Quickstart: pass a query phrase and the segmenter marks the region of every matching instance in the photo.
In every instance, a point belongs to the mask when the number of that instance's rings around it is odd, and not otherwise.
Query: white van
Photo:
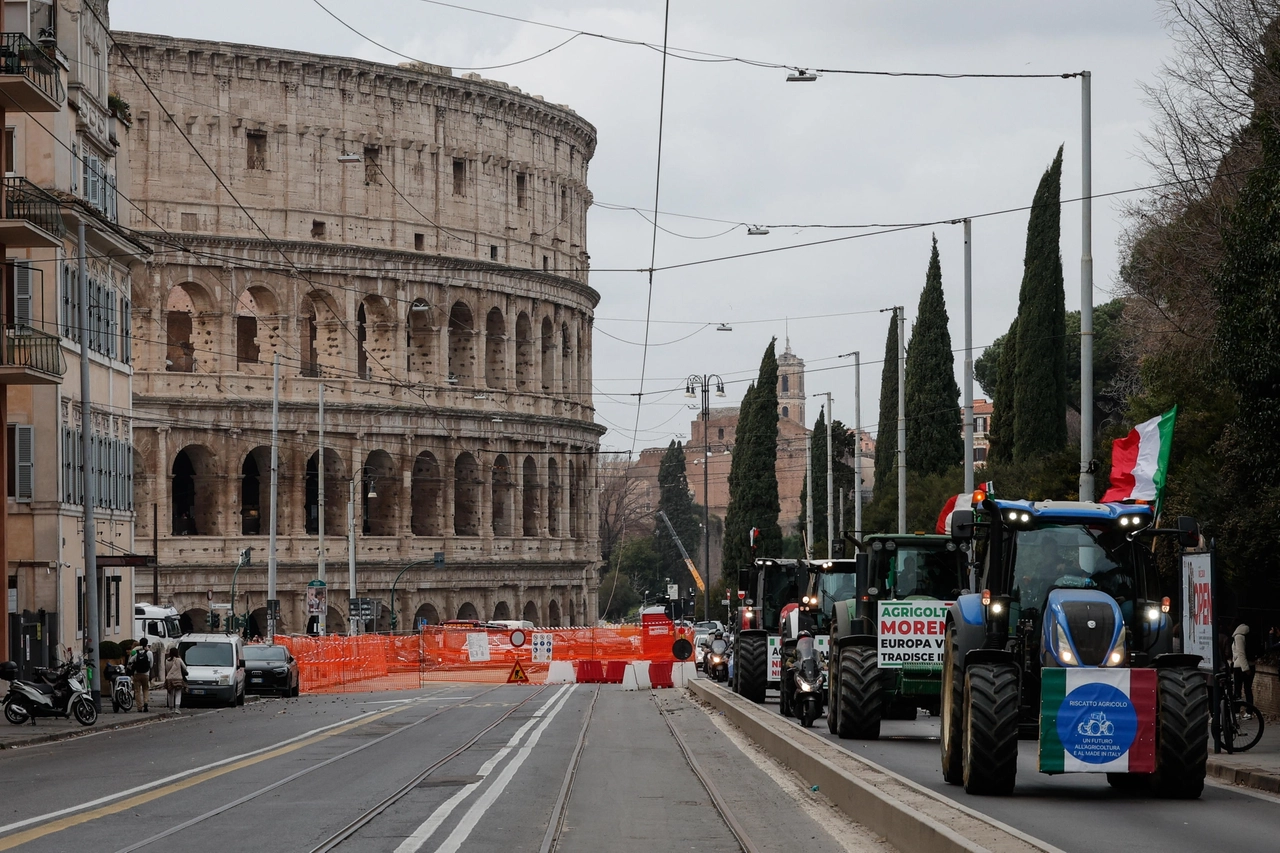
[[[154,681],[162,677],[163,658],[168,649],[173,647],[182,633],[178,613],[174,607],[162,607],[136,601],[135,606],[132,637],[136,640],[147,639],[153,662],[152,677]]]
[[[178,650],[188,668],[187,686],[184,692],[184,698],[216,700],[229,706],[243,705],[245,694],[245,665],[242,639],[236,634],[201,634],[193,633],[183,636],[178,642]]]

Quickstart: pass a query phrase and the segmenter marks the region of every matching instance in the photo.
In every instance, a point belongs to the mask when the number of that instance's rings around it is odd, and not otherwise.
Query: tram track
[[[486,696],[502,687],[499,685],[479,693],[463,697],[457,702],[435,710],[424,716],[350,749],[305,768],[235,799],[116,851],[116,853],[132,853],[145,848],[250,802],[321,769],[325,768],[380,744],[394,737]],[[507,711],[496,721],[488,726],[481,734],[495,727],[527,702],[543,692],[544,688],[533,693]]]

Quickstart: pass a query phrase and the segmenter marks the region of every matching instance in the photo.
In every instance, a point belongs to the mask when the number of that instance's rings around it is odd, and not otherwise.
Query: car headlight
[[[271,671],[276,675],[284,675],[288,672],[287,668],[282,667],[280,668],[275,668]]]
[[[1071,650],[1071,645],[1064,629],[1060,623],[1054,622],[1055,646],[1055,654],[1060,664],[1065,667],[1078,665],[1078,662],[1074,654]]]
[[[1126,649],[1127,627],[1122,626],[1120,630],[1116,641],[1104,662],[1102,666],[1122,666],[1126,658]]]
[[[227,674],[223,674],[218,677],[218,684],[223,686],[230,685],[231,681],[231,676]]]

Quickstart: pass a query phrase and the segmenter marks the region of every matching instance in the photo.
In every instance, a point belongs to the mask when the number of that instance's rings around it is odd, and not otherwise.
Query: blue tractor
[[[1208,684],[1198,656],[1175,653],[1170,599],[1162,593],[1152,555],[1152,536],[1174,534],[1183,549],[1199,545],[1197,523],[1183,516],[1175,530],[1153,530],[1154,515],[1149,505],[1063,501],[995,500],[980,491],[974,495],[975,511],[956,511],[952,523],[952,537],[971,542],[979,581],[974,591],[960,596],[946,615],[941,693],[941,757],[944,779],[971,794],[1007,795],[1015,788],[1019,737],[1038,737],[1040,772],[1105,772],[1110,785],[1125,789],[1148,788],[1159,797],[1198,798],[1204,785],[1210,706]]]

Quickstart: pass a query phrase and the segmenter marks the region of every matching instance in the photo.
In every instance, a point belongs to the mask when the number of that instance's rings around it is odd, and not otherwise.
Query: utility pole
[[[834,552],[835,523],[834,512],[834,493],[832,427],[833,416],[832,411],[832,396],[830,392],[826,392],[827,465],[826,483],[827,491],[827,558],[832,560]]]
[[[806,466],[807,478],[806,501],[806,517],[807,521],[806,530],[805,553],[806,559],[812,559],[812,548],[814,532],[813,507],[813,483],[812,436],[811,432],[806,435]]]
[[[318,552],[317,577],[322,583],[326,581],[326,560],[324,539],[325,525],[325,450],[324,427],[324,384],[322,379],[318,385],[318,441],[319,445],[317,466],[318,476]],[[321,606],[317,621],[317,631],[320,636],[326,635],[327,597],[327,589],[322,587],[325,591],[325,603]]]
[[[353,635],[357,634],[356,625],[356,615],[358,606],[356,584],[356,537],[354,509],[355,505],[355,473],[349,481],[349,497],[347,509],[349,605],[348,634]]]
[[[898,325],[898,446],[898,533],[906,534],[906,490],[907,486],[906,465],[906,425],[905,402],[905,372],[906,352],[905,329],[905,307],[899,306],[894,309]]]
[[[89,291],[86,260],[87,252],[84,219],[78,214],[78,282],[79,300],[81,407],[81,442],[83,485],[83,552],[86,614],[85,647],[86,663],[92,673],[91,694],[96,708],[101,709],[99,578],[96,556],[96,526],[94,507],[96,498],[94,486],[95,471],[92,438],[90,357],[89,352]]]
[[[267,643],[274,643],[279,605],[277,594],[277,519],[278,494],[280,357],[276,352],[273,362],[273,389],[269,513],[268,577],[267,604]]]
[[[855,362],[855,488],[854,496],[855,508],[855,537],[860,543],[862,536],[862,464],[863,454],[861,446],[861,425],[860,352],[856,350],[853,354]]]
[[[964,238],[964,345],[965,351],[963,381],[964,407],[963,418],[964,444],[964,493],[972,494],[974,487],[974,416],[972,338],[972,259],[971,220],[967,218],[963,220]]]
[[[1091,209],[1092,184],[1091,175],[1091,72],[1081,72],[1082,95],[1082,244],[1080,297],[1081,401],[1080,405],[1081,425],[1081,445],[1079,495],[1080,501],[1094,501],[1096,496],[1093,469],[1093,272],[1091,241],[1092,224]]]
[[[716,383],[716,397],[725,397],[723,379],[718,374],[700,375],[688,376],[686,386],[686,398],[693,398],[695,388],[701,388],[701,415],[704,433],[703,474],[703,505],[704,517],[703,521],[704,543],[703,551],[704,609],[704,619],[710,619],[710,600],[709,596],[711,580],[710,574],[709,481],[710,444],[709,429],[709,404],[712,380]],[[722,578],[724,570],[722,558]]]

